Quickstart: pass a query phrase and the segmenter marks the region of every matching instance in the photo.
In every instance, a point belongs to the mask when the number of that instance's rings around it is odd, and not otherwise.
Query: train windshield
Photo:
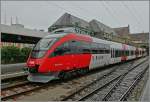
[[[57,39],[55,38],[43,38],[45,39],[41,39],[35,46],[32,51],[31,56],[33,58],[39,58],[43,57],[47,50],[55,43]]]
[[[43,38],[45,39],[41,39],[36,45],[33,50],[48,50],[49,49],[52,44],[53,46],[53,44],[56,40],[56,38],[51,39],[49,38]]]

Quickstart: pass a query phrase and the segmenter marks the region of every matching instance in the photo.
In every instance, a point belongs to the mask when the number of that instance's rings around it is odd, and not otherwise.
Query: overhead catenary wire
[[[108,5],[110,4],[106,2],[108,1],[104,2],[106,1],[101,1],[103,6],[108,14],[109,14],[115,23],[117,23],[120,27],[121,24],[119,20],[120,19],[117,19],[116,15],[117,15],[115,11],[114,12],[114,8],[113,10],[111,6]],[[57,7],[60,9],[69,13],[73,13],[72,12],[76,15],[80,17],[81,15],[82,14],[78,14],[78,13],[71,10],[66,9],[66,8],[59,5],[55,3],[51,2],[46,1],[48,2],[47,3]],[[128,4],[127,6],[124,2],[123,4],[123,0],[122,3],[128,10],[135,19],[133,19],[137,21],[136,22],[139,26],[135,26],[139,28],[137,29],[142,29],[138,27],[141,25],[143,25],[141,23],[133,12],[128,6]],[[95,15],[95,13],[88,10],[82,7],[78,6],[75,7],[79,8],[83,13],[84,11],[84,14],[89,15],[85,12],[88,12],[90,17],[92,17],[91,14],[95,16],[96,17],[100,18],[99,15],[98,17],[96,13]]]
[[[109,1],[106,1],[106,3],[110,8],[112,12],[112,14],[113,14],[117,16],[116,11],[117,10],[113,10],[115,9],[110,5]],[[117,19],[119,23],[120,24],[121,24],[119,19]]]
[[[94,14],[96,13],[94,13],[86,9],[81,7],[78,5],[72,5],[75,7],[80,9],[81,12],[82,10],[85,15],[86,13],[86,15],[91,17],[92,19],[93,15],[96,17],[98,16]],[[88,14],[87,15],[87,13],[88,13]]]
[[[138,13],[133,4],[132,3],[132,8],[138,16],[140,20],[140,21],[144,22],[144,21],[140,14]],[[140,9],[139,8],[139,10],[140,10]]]
[[[74,11],[71,11],[63,7],[51,2],[52,3],[47,2],[47,3],[55,6],[62,10],[63,10],[70,13]],[[89,14],[94,14],[95,15],[92,11],[92,13],[86,9],[84,9],[80,7],[79,6],[80,10],[87,12],[89,12]],[[112,15],[116,22],[115,23],[119,21],[116,21],[118,19],[115,19],[115,18],[111,12],[112,11],[110,11],[106,8],[109,13],[111,13],[111,15]],[[76,15],[80,16],[80,15],[74,12]],[[120,22],[117,24],[120,25],[121,25]],[[98,16],[98,18],[99,18],[99,17]]]
[[[84,11],[88,13],[92,18],[92,20],[93,18],[94,20],[93,15],[96,17],[100,18],[101,20],[102,21],[103,21],[102,17],[98,16],[97,15],[95,12],[92,12],[84,8],[81,8],[81,7],[76,5],[76,7],[80,8],[81,11],[82,9],[83,13]]]
[[[106,1],[101,1],[103,6],[108,13],[110,15],[111,15],[115,22],[116,23],[119,25],[121,25],[121,24],[118,20],[114,15],[112,12],[107,6],[105,2]]]
[[[114,11],[114,14],[117,15],[115,11],[117,11],[113,9],[115,8],[113,8],[110,6],[109,6],[109,2],[107,0],[106,2],[108,5],[111,9],[113,11]],[[136,28],[136,26],[133,27]],[[120,5],[121,7],[121,4]]]
[[[55,3],[49,2],[47,0],[47,3],[57,7],[62,10],[63,10],[68,13],[72,13],[72,12],[76,15],[80,17],[81,15],[76,13],[76,12],[71,11]]]
[[[142,28],[140,27],[139,26],[141,26],[142,25],[134,13],[128,6],[129,5],[127,5],[122,1],[121,1],[125,8],[126,7],[130,13],[135,19],[134,20],[136,21],[137,25],[140,25],[138,26],[137,26],[139,30],[140,29]]]

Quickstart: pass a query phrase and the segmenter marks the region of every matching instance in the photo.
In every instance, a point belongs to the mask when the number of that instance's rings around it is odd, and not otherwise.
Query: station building
[[[62,28],[69,28],[67,29],[77,33],[81,34],[85,34],[92,35],[93,33],[93,32],[90,26],[89,22],[86,21],[80,18],[79,18],[67,13],[63,14],[55,23],[54,21],[54,25],[53,23],[48,29],[48,32],[51,32],[57,29]]]
[[[73,32],[81,34],[85,34],[102,39],[106,40],[110,40],[111,41],[123,43],[131,45],[138,46],[133,42],[132,41],[128,35],[129,35],[129,26],[127,27],[116,28],[112,28],[104,24],[99,21],[94,19],[88,22],[84,20],[67,13],[65,13],[65,14],[61,16],[58,20],[48,28],[49,33],[50,32],[66,32],[64,31],[69,32]],[[122,34],[119,33],[124,33]]]
[[[132,45],[140,47],[142,45],[148,47],[149,35],[149,33],[146,33],[130,34],[129,24],[127,27],[112,28],[104,24],[99,21],[94,19],[88,22],[80,18],[79,18],[67,13],[63,14],[58,20],[48,28],[48,32],[41,31],[24,28],[24,26],[20,24],[13,24],[9,26],[9,25],[0,24],[1,32],[1,46],[7,46],[14,45],[20,47],[28,46],[32,46],[36,43],[43,37],[49,35],[52,31],[53,33],[55,32],[59,33],[64,32],[64,30],[68,32],[73,32],[81,34],[85,34],[96,37],[101,39],[113,41],[123,43]],[[141,38],[141,37],[142,37],[142,41]]]
[[[47,32],[39,31],[26,28],[24,28],[24,26],[20,24],[16,24],[8,25],[0,24],[1,40],[1,46],[16,46],[20,48],[25,47],[33,47],[34,44],[38,42],[41,38],[47,35],[49,35],[49,33]]]

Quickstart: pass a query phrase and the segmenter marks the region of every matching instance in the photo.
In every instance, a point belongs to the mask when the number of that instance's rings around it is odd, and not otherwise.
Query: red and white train
[[[41,82],[45,83],[55,78],[64,78],[72,72],[80,73],[84,73],[88,71],[96,68],[100,68],[102,66],[106,66],[112,64],[118,63],[120,62],[129,60],[144,56],[146,55],[146,50],[143,48],[136,48],[136,47],[120,43],[109,41],[104,40],[96,38],[86,35],[71,33],[64,33],[62,34],[52,34],[45,37],[39,41],[33,49],[27,61],[28,70],[29,74],[28,76],[28,80],[32,82]]]

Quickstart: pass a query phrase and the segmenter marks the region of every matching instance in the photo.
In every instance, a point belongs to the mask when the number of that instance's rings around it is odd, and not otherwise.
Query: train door
[[[122,44],[122,52],[121,61],[126,61],[127,60],[127,56],[126,51],[127,53],[127,45],[126,44]]]
[[[136,59],[139,55],[139,51],[137,47],[135,51]]]
[[[73,67],[76,69],[83,68],[87,68],[89,65],[91,56],[90,53],[90,49],[89,45],[90,47],[89,43],[83,41],[79,41],[75,40],[77,41],[73,40],[75,41],[70,41],[70,45],[71,51],[73,55],[73,60],[72,64],[73,62]]]
[[[61,70],[70,70],[76,67],[74,66],[77,66],[77,63],[75,54],[72,52],[74,50],[69,46],[71,45],[71,41],[67,42],[66,42],[57,48],[54,50],[56,51],[54,51],[52,56],[55,56],[51,59],[54,59],[52,60],[52,64],[53,68],[56,68],[54,69],[58,71]]]

